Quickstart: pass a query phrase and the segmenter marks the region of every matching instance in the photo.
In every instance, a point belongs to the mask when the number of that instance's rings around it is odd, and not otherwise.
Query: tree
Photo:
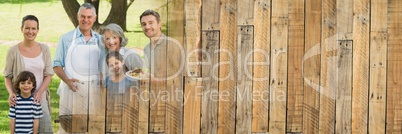
[[[94,22],[93,28],[96,32],[102,25],[106,25],[111,23],[115,23],[121,26],[124,31],[127,31],[126,26],[126,20],[127,10],[131,5],[134,1],[135,0],[129,0],[129,4],[127,0],[108,0],[111,4],[111,9],[105,21],[102,23],[99,22],[98,19]],[[74,26],[77,27],[78,25],[77,15],[80,4],[76,1],[78,0],[62,0],[63,7]],[[99,14],[99,0],[84,0],[84,2],[91,3],[96,9],[96,13]]]

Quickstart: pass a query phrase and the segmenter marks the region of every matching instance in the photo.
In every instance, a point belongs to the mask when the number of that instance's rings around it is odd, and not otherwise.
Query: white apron
[[[72,42],[69,47],[65,61],[65,67],[64,71],[69,79],[74,78],[78,79],[80,81],[73,84],[78,87],[78,91],[74,92],[62,81],[60,82],[59,91],[60,98],[59,111],[59,115],[77,115],[83,118],[81,121],[86,121],[80,125],[85,125],[88,123],[85,123],[87,120],[89,112],[89,101],[99,97],[96,91],[99,91],[100,87],[99,82],[99,73],[98,66],[101,52],[98,46],[97,42],[94,44],[76,44],[75,41],[77,28],[73,35]],[[73,123],[77,121],[73,121]]]

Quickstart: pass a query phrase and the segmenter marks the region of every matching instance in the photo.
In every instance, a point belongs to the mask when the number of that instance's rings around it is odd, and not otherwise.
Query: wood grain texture
[[[201,0],[186,0],[185,3],[185,28],[184,37],[185,35],[184,45],[186,52],[186,64],[184,73],[183,76],[201,77],[201,23]]]
[[[370,37],[369,39],[370,31],[370,18],[369,14],[370,4],[369,0],[358,0],[353,2],[353,14],[354,12],[353,21],[353,77],[352,116],[352,133],[367,133],[368,128],[368,103],[369,69],[369,45]]]
[[[203,64],[202,69],[202,80],[203,78],[202,87],[202,97],[201,116],[202,114],[201,121],[201,134],[216,134],[218,131],[218,125],[219,93],[218,86],[219,72],[218,68],[219,60],[219,48],[220,42],[219,31],[207,31],[202,33],[202,60]]]
[[[337,39],[340,40],[353,40],[353,7],[356,5],[353,5],[353,1],[349,0],[337,0],[336,3],[336,15],[337,23],[336,21],[337,27],[336,26],[337,32]]]
[[[321,48],[320,83],[320,97],[319,104],[320,102],[319,117],[319,133],[323,133],[328,134],[335,132],[335,96],[337,84],[335,79],[338,74],[336,74],[337,70],[336,66],[338,65],[336,59],[336,55],[333,54],[333,50],[337,48],[336,39],[337,26],[336,13],[336,0],[322,0],[322,23],[321,44],[322,42]]]
[[[287,47],[288,43],[288,28],[289,24],[288,7],[290,1],[286,0],[272,0],[272,9],[271,42],[271,66],[270,70],[271,74],[270,83],[270,99],[269,132],[272,133],[286,133],[286,115],[287,85],[287,68],[286,70],[288,59],[288,51]]]
[[[271,22],[270,18],[271,8],[271,0],[259,0],[255,1],[254,14],[254,59],[254,65],[253,72],[254,70],[253,85],[253,92],[258,93],[255,97],[253,94],[253,101],[252,105],[253,110],[252,117],[252,132],[268,132],[268,124],[269,102],[268,104],[269,98],[269,83],[270,49],[270,26]]]
[[[387,5],[388,9],[388,23],[387,21],[388,26],[387,31],[388,29],[388,44],[387,48],[388,54],[387,62],[388,60],[387,69],[387,95],[386,116],[386,134],[395,134],[402,133],[402,90],[401,92],[402,86],[402,44],[401,40],[402,34],[402,1],[396,0],[389,0]]]
[[[202,24],[202,30],[219,30],[220,28],[220,15],[221,9],[220,1],[216,0],[202,0],[202,18],[201,16]]]
[[[386,85],[387,71],[386,73],[387,65],[387,10],[387,1],[376,0],[372,0],[370,4],[371,6],[371,23],[370,46],[370,76],[369,107],[369,120],[368,133],[385,133],[386,113],[386,92],[387,90]]]
[[[253,49],[254,31],[253,26],[238,26],[238,40],[237,47],[238,51],[237,56],[238,56],[237,77],[237,84],[236,119],[236,133],[251,133],[252,114],[253,90],[252,80],[253,76],[253,64],[252,66],[253,60]]]
[[[304,16],[305,15],[304,10],[305,9],[304,0],[296,0],[289,3],[289,43],[288,47],[289,51],[288,60],[288,96],[287,109],[288,107],[287,116],[287,124],[286,122],[287,132],[302,132],[303,122],[303,87],[302,64],[302,59],[304,52],[304,38],[305,32],[304,34],[305,29]]]
[[[302,133],[319,133],[319,107],[320,77],[320,64],[321,55],[320,57],[321,39],[321,26],[322,0],[306,0],[305,27],[305,55],[303,58],[303,63],[304,85],[304,90],[303,121],[303,129]]]
[[[235,115],[236,97],[236,88],[237,54],[236,48],[237,36],[237,24],[233,22],[237,22],[237,0],[223,0],[219,2],[221,6],[220,19],[220,52],[219,59],[220,63],[219,70],[219,97],[218,130],[218,134],[231,134],[235,133],[235,122],[236,113]]]
[[[138,127],[138,132],[139,134],[144,133],[148,133],[149,129],[149,120],[150,100],[150,80],[148,79],[144,79],[139,82],[139,92],[137,98],[139,98],[138,106],[139,108]]]
[[[352,105],[352,65],[353,67],[352,58],[352,54],[353,42],[351,41],[339,41],[338,60],[337,68],[338,70],[338,76],[337,80],[338,86],[336,97],[336,112],[335,114],[336,116],[335,133],[340,134],[345,134],[351,133],[351,125],[352,115],[351,111]]]
[[[199,78],[185,77],[184,84],[185,85],[184,92],[184,113],[183,118],[184,122],[183,127],[183,133],[186,134],[200,134],[201,128],[200,129],[201,123],[201,108],[202,88],[202,78]]]

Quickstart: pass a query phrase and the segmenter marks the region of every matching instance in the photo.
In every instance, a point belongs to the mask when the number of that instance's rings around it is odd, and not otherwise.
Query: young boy
[[[37,134],[39,126],[39,118],[43,117],[42,109],[40,103],[34,103],[34,98],[32,93],[35,91],[36,83],[35,77],[33,73],[28,71],[24,71],[19,74],[14,82],[13,86],[17,93],[17,98],[15,106],[10,106],[9,119],[10,117],[10,128],[11,134],[17,133],[30,134]]]

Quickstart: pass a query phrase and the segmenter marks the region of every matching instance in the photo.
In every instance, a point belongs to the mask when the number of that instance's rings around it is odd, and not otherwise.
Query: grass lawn
[[[60,0],[27,0],[22,4],[20,4],[19,0],[0,0],[0,30],[0,56],[0,69],[3,70],[5,65],[5,60],[8,48],[23,39],[20,29],[22,17],[29,14],[32,14],[38,17],[40,25],[40,30],[36,39],[39,42],[43,42],[49,45],[51,50],[52,56],[53,57],[59,37],[63,34],[75,28],[70,21],[63,8]],[[150,41],[143,35],[139,21],[139,16],[145,9],[156,9],[160,12],[158,9],[164,4],[165,0],[135,0],[134,4],[129,9],[127,13],[127,30],[131,32],[125,32],[125,34],[129,40],[127,47],[129,48],[133,47],[141,49]],[[9,133],[8,118],[8,112],[9,108],[7,100],[8,96],[7,90],[5,89],[3,73],[1,70],[0,77],[0,134]],[[52,81],[49,87],[51,94],[52,115],[53,131],[57,132],[59,125],[54,123],[54,121],[58,116],[59,97],[56,93],[60,80],[57,76],[53,76]],[[111,7],[105,0],[101,0],[99,11],[99,22],[103,22],[108,14]],[[78,0],[81,4],[83,0]]]

